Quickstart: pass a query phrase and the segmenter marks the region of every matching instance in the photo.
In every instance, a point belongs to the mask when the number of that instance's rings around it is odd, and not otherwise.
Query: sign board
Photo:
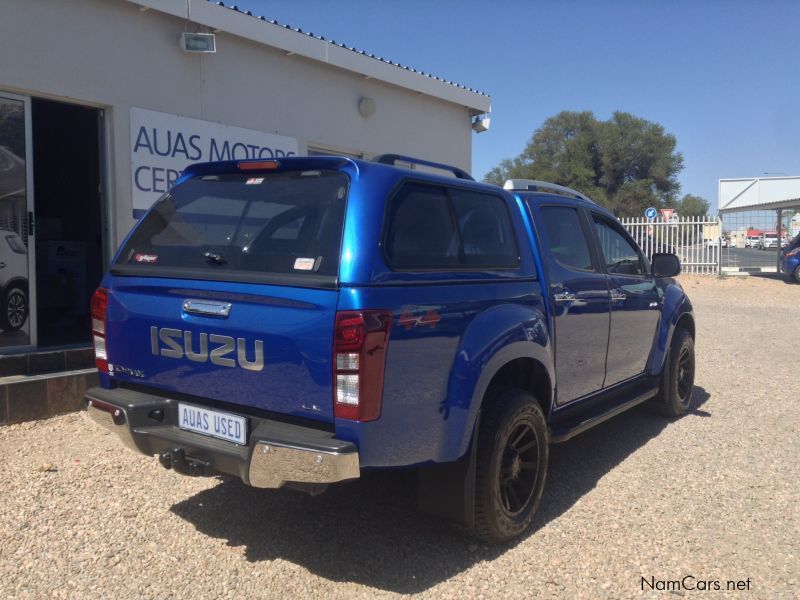
[[[657,211],[654,207],[650,207],[645,210],[645,217],[650,220],[654,220],[657,215]]]
[[[132,107],[130,111],[130,130],[133,215],[138,218],[165,192],[174,184],[185,167],[193,163],[211,161],[278,158],[297,155],[299,143],[294,138],[197,119]]]
[[[674,209],[668,208],[664,208],[660,210],[663,220],[669,222],[675,211]]]

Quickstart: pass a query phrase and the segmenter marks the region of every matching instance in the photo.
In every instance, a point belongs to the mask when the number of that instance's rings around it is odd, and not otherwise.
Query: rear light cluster
[[[108,359],[106,345],[106,334],[108,291],[104,288],[98,288],[92,297],[91,302],[91,309],[92,327],[95,355],[95,361],[98,371],[108,373]]]
[[[392,318],[389,310],[362,310],[360,311],[339,311],[336,315],[334,338],[334,417],[359,421],[371,421],[380,418],[385,364]]]

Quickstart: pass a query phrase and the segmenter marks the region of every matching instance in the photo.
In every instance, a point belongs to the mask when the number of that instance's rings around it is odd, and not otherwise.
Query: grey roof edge
[[[757,210],[773,210],[787,208],[800,208],[800,176],[772,176],[764,177],[724,178],[718,180],[718,210],[719,214]],[[763,184],[769,185],[781,182],[786,182],[795,184],[791,190],[780,190],[780,195],[773,190],[759,188]],[[723,200],[723,184],[739,184],[735,189],[726,191],[733,194]],[[746,197],[754,188],[756,192],[756,197],[752,199]]]
[[[254,14],[250,11],[243,11],[233,4],[228,5],[218,0],[203,0],[191,4],[191,21],[209,28],[217,32],[221,31],[282,50],[288,55],[296,55],[315,60],[362,75],[365,79],[374,79],[457,104],[469,108],[474,115],[491,112],[491,98],[487,94],[337,42]],[[126,0],[134,5],[186,19],[186,0]]]

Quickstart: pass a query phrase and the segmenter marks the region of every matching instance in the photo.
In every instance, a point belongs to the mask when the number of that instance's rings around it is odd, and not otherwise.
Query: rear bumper
[[[117,435],[126,446],[150,456],[159,454],[162,464],[186,475],[206,475],[224,473],[240,477],[244,483],[261,488],[278,488],[288,484],[326,484],[356,478],[360,476],[359,455],[355,444],[335,439],[334,433],[309,427],[245,415],[248,422],[248,445],[244,446],[177,428],[177,399],[125,389],[91,388],[86,393],[88,415],[96,422]]]

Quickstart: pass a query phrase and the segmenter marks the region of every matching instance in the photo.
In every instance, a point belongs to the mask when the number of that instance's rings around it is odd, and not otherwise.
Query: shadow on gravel
[[[248,487],[235,478],[225,478],[224,483],[174,505],[170,510],[206,535],[225,540],[232,547],[244,546],[247,560],[254,562],[282,559],[303,567],[316,575],[333,581],[352,582],[404,594],[421,592],[468,569],[477,562],[495,559],[515,544],[491,547],[476,543],[442,521],[421,514],[416,508],[415,474],[409,470],[365,475],[358,481],[331,487],[317,498],[289,490],[260,490]],[[537,529],[564,513],[581,497],[595,487],[600,478],[665,428],[671,421],[653,414],[645,407],[637,407],[563,444],[552,446],[548,479],[534,527],[523,539],[534,535]],[[710,398],[703,388],[695,387],[693,416],[711,416],[698,408]]]
[[[782,273],[770,273],[752,272],[749,277],[754,277],[758,278],[776,280],[782,281],[785,285],[797,285],[797,282],[793,280],[790,276]]]
[[[594,488],[600,479],[625,459],[653,438],[674,421],[654,413],[645,403],[599,425],[563,444],[558,444],[550,446],[550,459],[547,480],[539,509],[534,519],[533,535],[536,530],[567,511],[579,499]],[[699,417],[711,417],[710,413],[700,408],[711,398],[704,388],[695,385],[693,392],[692,406],[686,418]]]

